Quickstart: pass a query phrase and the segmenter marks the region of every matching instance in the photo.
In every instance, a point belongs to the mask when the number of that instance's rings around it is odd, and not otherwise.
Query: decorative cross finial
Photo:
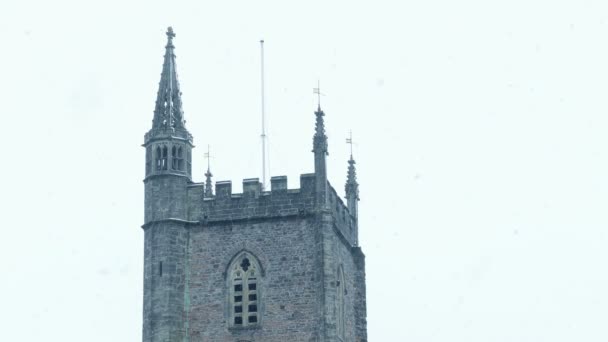
[[[318,81],[318,86],[317,88],[313,88],[313,94],[317,94],[318,96],[318,107],[320,111],[321,105],[320,107],[321,101],[321,96],[323,95],[320,90],[320,81]]]
[[[171,26],[169,26],[166,33],[168,39],[167,43],[167,47],[173,47],[172,39],[173,41],[173,39],[176,35],[173,30]]]
[[[349,132],[349,136],[350,137],[346,138],[346,143],[350,145],[350,157],[352,160],[353,156],[353,144],[354,144],[352,136],[352,130],[350,130]]]
[[[171,26],[169,26],[167,30],[166,34],[170,40],[174,38],[176,35],[173,30]]]

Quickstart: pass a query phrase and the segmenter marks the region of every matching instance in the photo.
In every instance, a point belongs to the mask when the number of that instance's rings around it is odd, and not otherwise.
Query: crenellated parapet
[[[271,177],[271,191],[262,191],[262,185],[258,178],[244,179],[242,183],[243,193],[232,193],[232,181],[219,181],[215,183],[215,195],[209,198],[204,195],[205,188],[204,183],[193,183],[188,186],[189,215],[189,221],[194,221],[206,225],[222,224],[226,222],[248,221],[252,222],[277,218],[283,218],[291,216],[310,216],[316,214],[319,209],[315,207],[316,185],[315,173],[300,175],[300,189],[288,189],[287,176]],[[327,184],[330,190],[328,197],[328,207],[324,209],[332,213],[335,230],[341,233],[347,244],[353,246],[357,245],[357,236],[356,221],[350,213],[348,208],[331,185]]]
[[[357,219],[351,212],[348,207],[340,197],[330,183],[329,186],[329,195],[328,202],[334,218],[334,225],[348,241],[351,245],[356,246],[358,245],[358,234]]]

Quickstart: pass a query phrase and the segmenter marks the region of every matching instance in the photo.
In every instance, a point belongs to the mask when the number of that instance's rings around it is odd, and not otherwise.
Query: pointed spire
[[[212,179],[211,181],[211,179],[213,175],[210,171],[210,153],[209,144],[208,147],[207,153],[205,153],[205,157],[206,157],[208,161],[208,166],[206,174],[205,172],[206,179],[205,184],[205,188],[204,197],[213,197]]]
[[[185,129],[185,122],[183,116],[183,112],[180,87],[177,76],[176,67],[176,57],[174,51],[173,39],[176,35],[173,31],[172,27],[168,27],[167,34],[167,42],[161,78],[157,95],[156,105],[154,113],[153,130],[166,129]]]

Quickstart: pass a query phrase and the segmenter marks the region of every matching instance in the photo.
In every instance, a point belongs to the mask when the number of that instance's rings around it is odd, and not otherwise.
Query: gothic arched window
[[[162,155],[161,162],[162,170],[167,170],[168,165],[168,149],[165,145],[162,150]]]
[[[159,171],[162,169],[162,161],[161,148],[159,147],[156,148],[155,158],[156,170]]]
[[[148,145],[147,147],[146,145],[146,168],[145,172],[146,176],[150,174],[151,170],[151,164],[153,159],[152,150],[153,152],[152,146]]]
[[[184,165],[183,158],[183,150],[181,146],[179,146],[177,152],[177,166],[178,170],[183,171],[183,163]]]
[[[260,302],[261,268],[256,258],[251,254],[247,252],[242,252],[232,262],[228,270],[228,285],[230,316],[230,325],[234,327],[248,327],[257,325],[260,321]]]
[[[336,320],[337,336],[344,342],[344,307],[345,283],[343,270],[341,265],[340,266],[337,273],[336,290]]]
[[[171,154],[172,158],[172,168],[173,170],[177,170],[178,169],[178,165],[177,150],[176,146],[174,146],[173,145]]]

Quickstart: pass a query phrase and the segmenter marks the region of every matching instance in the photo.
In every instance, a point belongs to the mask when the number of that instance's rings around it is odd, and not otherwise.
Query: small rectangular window
[[[239,285],[234,285],[234,291],[237,292],[241,292],[243,290],[242,285],[243,284],[237,284]]]
[[[255,315],[251,315],[253,316],[249,316],[248,319],[249,323],[257,323],[257,316]]]
[[[252,304],[248,306],[248,311],[252,313],[255,312],[257,312],[257,305],[253,304]]]
[[[236,306],[234,307],[235,313],[241,313],[242,311],[242,306]]]
[[[256,301],[257,299],[257,295],[255,294],[249,294],[249,301]]]
[[[256,285],[254,282],[253,284],[249,284],[248,287],[249,290],[252,291],[256,290]]]
[[[234,324],[237,325],[242,325],[242,317],[235,317],[234,320]]]
[[[242,296],[235,296],[234,299],[235,303],[242,302]]]

